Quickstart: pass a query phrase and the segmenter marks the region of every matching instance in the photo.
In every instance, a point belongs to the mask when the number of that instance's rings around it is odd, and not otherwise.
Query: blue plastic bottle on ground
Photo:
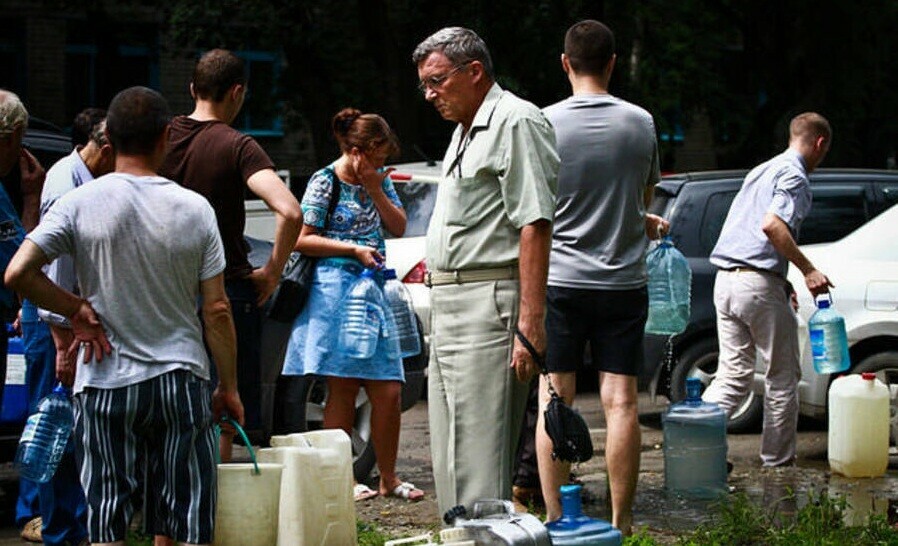
[[[674,246],[670,236],[664,236],[656,248],[647,255],[646,260],[648,275],[648,286],[649,308],[645,331],[652,334],[673,335],[684,331],[689,320],[690,314],[691,270],[687,260]]]
[[[39,402],[36,412],[28,417],[17,450],[15,462],[21,476],[38,483],[46,483],[52,478],[62,457],[73,428],[73,410],[67,389],[59,383],[53,391]]]
[[[662,417],[664,441],[664,466],[665,484],[667,493],[688,498],[713,499],[727,491],[727,471],[726,414],[717,404],[702,402],[701,397],[701,381],[697,378],[688,378],[686,382],[687,399],[672,405]]]
[[[620,546],[622,542],[621,532],[606,521],[586,516],[582,513],[581,494],[582,485],[564,485],[560,487],[562,508],[562,517],[558,520],[546,524],[553,546]]]
[[[846,328],[844,318],[832,307],[830,299],[821,299],[816,302],[818,308],[810,318],[808,322],[808,327],[814,367],[817,373],[828,374],[844,372],[850,368],[850,359]]]
[[[374,269],[364,269],[356,281],[350,288],[342,306],[339,337],[339,349],[341,353],[353,358],[364,359],[370,358],[374,355],[380,334],[389,337],[390,333],[387,324],[385,308],[386,304],[381,288],[377,284],[374,278]]]
[[[411,296],[404,284],[397,279],[395,269],[384,269],[383,273],[384,279],[384,293],[391,309],[396,326],[396,332],[399,344],[401,357],[404,358],[417,355],[421,352],[421,346],[417,323]]]

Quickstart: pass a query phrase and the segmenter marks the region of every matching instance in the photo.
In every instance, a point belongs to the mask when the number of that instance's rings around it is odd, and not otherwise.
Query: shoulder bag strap
[[[332,192],[330,198],[328,209],[324,227],[326,228],[335,209],[339,201],[341,190],[341,185],[333,166],[329,166],[325,169],[330,173],[332,184]]]

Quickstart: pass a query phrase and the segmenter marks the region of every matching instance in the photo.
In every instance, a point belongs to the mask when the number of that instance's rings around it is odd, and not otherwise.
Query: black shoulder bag
[[[539,355],[531,343],[516,327],[514,333],[531,355],[546,379],[549,393],[551,398],[544,412],[544,419],[546,432],[553,444],[552,458],[574,463],[584,462],[592,458],[594,449],[587,424],[581,415],[575,410],[567,405],[554,389],[546,369],[544,357]]]
[[[304,307],[309,295],[317,262],[317,258],[304,255],[297,251],[293,251],[288,259],[278,286],[272,294],[267,316],[276,321],[287,323],[292,323]],[[329,168],[332,176],[332,189],[325,224],[325,228],[338,203],[340,194],[340,184],[335,172]]]

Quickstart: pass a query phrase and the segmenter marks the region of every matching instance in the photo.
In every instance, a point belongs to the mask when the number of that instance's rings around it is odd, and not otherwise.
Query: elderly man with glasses
[[[420,43],[413,54],[425,99],[432,103],[444,119],[458,123],[443,162],[443,176],[427,238],[428,283],[432,288],[432,321],[429,399],[431,449],[437,496],[441,511],[482,498],[511,498],[513,465],[529,383],[539,368],[527,346],[539,354],[545,353],[545,292],[558,163],[553,129],[538,108],[496,85],[491,59],[484,41],[471,30],[453,27],[442,29]]]

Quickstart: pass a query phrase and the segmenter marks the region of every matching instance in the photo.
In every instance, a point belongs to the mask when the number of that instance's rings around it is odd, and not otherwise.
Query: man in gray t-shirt
[[[650,113],[607,92],[615,60],[613,34],[603,23],[588,20],[576,24],[567,31],[562,62],[574,95],[543,110],[556,131],[560,162],[557,202],[548,275],[546,330],[548,335],[547,368],[552,386],[569,403],[573,400],[577,367],[581,367],[587,340],[591,348],[593,365],[600,371],[601,397],[608,426],[605,449],[609,473],[613,524],[625,534],[630,534],[632,505],[639,465],[640,438],[636,407],[636,377],[642,358],[642,339],[647,310],[645,255],[648,229],[653,237],[667,226],[659,217],[644,214],[660,176],[655,130]],[[537,448],[540,476],[548,522],[561,516],[559,486],[566,482],[570,465],[551,459],[552,444],[545,432],[542,414],[549,399],[547,379],[541,378]]]
[[[234,327],[223,283],[224,255],[213,210],[203,197],[155,174],[165,155],[170,110],[161,95],[147,88],[135,87],[118,93],[109,106],[106,130],[116,152],[115,171],[67,193],[54,204],[14,256],[4,278],[7,284],[42,308],[68,317],[76,341],[69,351],[80,350],[75,383],[75,441],[81,479],[89,505],[88,528],[91,544],[125,541],[140,469],[146,470],[146,483],[157,503],[149,527],[156,535],[168,536],[182,543],[203,544],[211,542],[214,523],[214,496],[216,476],[214,423],[224,411],[242,423],[244,410],[236,388],[236,347]],[[82,297],[51,283],[40,267],[62,254],[72,254]],[[212,392],[203,333],[219,374],[219,386]],[[201,296],[204,323],[202,328],[194,308]]]

